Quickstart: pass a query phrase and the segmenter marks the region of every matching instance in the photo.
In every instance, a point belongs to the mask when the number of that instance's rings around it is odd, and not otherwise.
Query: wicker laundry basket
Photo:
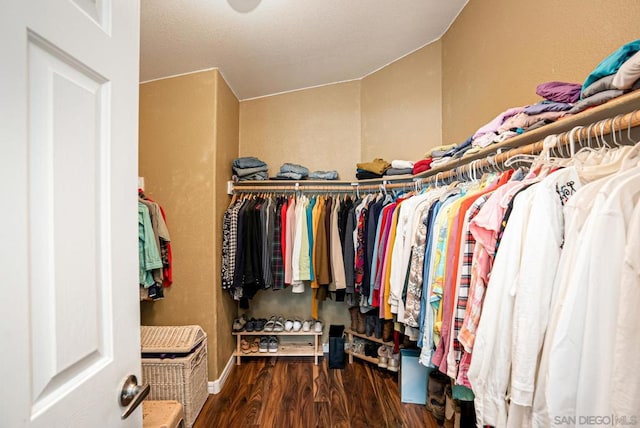
[[[184,421],[187,428],[192,427],[208,396],[207,344],[206,334],[200,326],[193,325],[189,326],[141,326],[142,365],[142,380],[151,386],[148,400],[176,400],[183,404],[184,411]]]

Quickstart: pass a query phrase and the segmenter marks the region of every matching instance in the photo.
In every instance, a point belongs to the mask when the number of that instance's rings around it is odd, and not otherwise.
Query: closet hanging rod
[[[576,150],[586,146],[593,139],[597,141],[605,136],[611,136],[614,132],[622,134],[628,132],[633,128],[640,126],[640,109],[626,114],[601,120],[585,126],[579,126],[556,136],[555,150],[561,149],[572,144],[577,145]],[[544,150],[544,140],[515,148],[484,158],[462,164],[446,171],[441,171],[422,180],[422,185],[426,185],[439,180],[446,180],[464,173],[468,172],[470,167],[476,170],[486,168],[495,169],[497,165],[502,165],[509,159],[517,155],[539,155]]]

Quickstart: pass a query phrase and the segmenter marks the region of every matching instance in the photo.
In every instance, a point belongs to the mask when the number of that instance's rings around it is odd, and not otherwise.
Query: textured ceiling
[[[145,81],[209,68],[218,67],[240,100],[336,82],[360,78],[438,38],[443,34],[468,0],[204,0],[141,0],[141,59],[140,80]]]

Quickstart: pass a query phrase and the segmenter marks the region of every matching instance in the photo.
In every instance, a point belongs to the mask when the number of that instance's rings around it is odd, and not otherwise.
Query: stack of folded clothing
[[[581,88],[580,99],[569,112],[578,113],[588,108],[602,104],[629,91],[640,89],[640,39],[624,45],[602,61],[586,79]]]
[[[297,164],[289,163],[285,163],[280,167],[280,171],[277,173],[276,177],[272,177],[271,179],[282,180],[301,180],[306,179],[309,175],[309,170],[305,167]]]
[[[309,175],[309,179],[314,180],[337,180],[338,178],[338,172],[334,170],[330,170],[332,171],[315,171],[310,173]]]
[[[432,164],[433,160],[431,156],[429,156],[424,159],[422,159],[414,164],[412,172],[413,175],[420,174],[418,173],[424,172],[430,169]]]
[[[537,86],[536,93],[545,99],[533,105],[511,108],[501,113],[488,123],[477,130],[472,137],[472,147],[469,153],[475,153],[492,144],[502,142],[512,137],[537,128],[553,122],[569,114],[574,105],[573,103],[579,99],[580,85],[575,83],[559,82],[545,82]]]
[[[385,176],[405,175],[409,175],[413,174],[414,162],[405,160],[392,160],[391,167],[387,169],[384,173]]]
[[[440,146],[432,149],[430,155],[432,159],[430,166],[432,169],[446,164],[454,160],[462,157],[472,146],[472,137],[470,137],[462,143]]]
[[[234,160],[232,164],[234,182],[235,181],[265,180],[266,180],[268,176],[267,174],[268,168],[267,164],[261,160],[255,157],[242,157]]]
[[[391,164],[385,160],[380,158],[376,158],[371,162],[362,163],[358,163],[357,166],[356,179],[368,179],[381,178],[387,169],[388,170],[391,166]]]

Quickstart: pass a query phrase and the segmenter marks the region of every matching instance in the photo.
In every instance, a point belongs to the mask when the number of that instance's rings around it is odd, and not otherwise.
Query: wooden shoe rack
[[[385,342],[381,339],[376,338],[374,335],[370,336],[363,334],[357,333],[356,331],[349,329],[345,329],[345,333],[347,334],[347,339],[350,346],[347,352],[349,356],[349,364],[353,363],[353,357],[355,357],[372,363],[377,365],[379,363],[379,359],[376,357],[370,357],[364,354],[357,353],[353,352],[353,338],[356,337],[369,341],[389,346],[393,349],[394,343],[392,342]]]
[[[301,331],[296,332],[292,331],[273,332],[259,331],[246,332],[244,331],[231,333],[236,337],[236,349],[235,354],[237,366],[241,364],[241,357],[267,357],[280,356],[285,357],[298,356],[310,356],[314,357],[314,363],[318,366],[318,357],[323,356],[323,351],[321,342],[322,332],[310,331]],[[263,352],[243,353],[241,349],[241,341],[243,337],[253,340],[253,338],[263,336],[275,336],[279,338],[288,337],[300,338],[307,337],[312,337],[312,341],[280,341],[277,352]]]

